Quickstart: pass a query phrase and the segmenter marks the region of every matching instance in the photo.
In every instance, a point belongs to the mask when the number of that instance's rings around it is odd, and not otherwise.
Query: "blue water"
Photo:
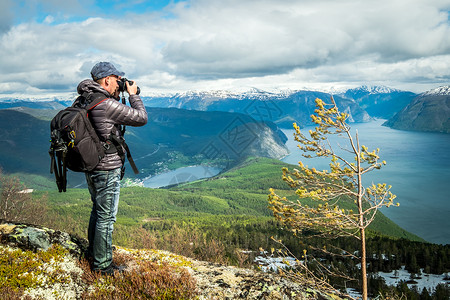
[[[214,176],[218,174],[222,169],[221,168],[205,166],[190,166],[188,167],[184,167],[164,173],[147,178],[143,180],[144,187],[153,188],[158,188],[167,186],[177,184],[194,181],[200,179]]]
[[[421,237],[430,242],[441,244],[450,244],[450,134],[416,132],[395,130],[381,125],[385,120],[377,120],[369,123],[351,124],[353,135],[357,130],[362,145],[369,147],[369,151],[380,147],[380,157],[387,162],[386,166],[372,172],[365,178],[365,184],[376,183],[386,183],[393,186],[391,190],[398,197],[394,200],[400,203],[400,207],[383,208],[382,212],[388,217],[403,228]],[[302,156],[293,137],[294,130],[283,130],[289,140],[286,144],[292,153],[282,160],[292,164],[297,164],[300,159],[305,164],[318,169],[328,169],[329,160],[325,158],[315,159],[307,159]],[[339,141],[341,146],[345,144],[345,139],[335,138],[332,141]]]

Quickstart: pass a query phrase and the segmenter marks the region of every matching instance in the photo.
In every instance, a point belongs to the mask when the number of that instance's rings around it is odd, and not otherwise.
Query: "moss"
[[[7,286],[16,291],[23,289],[42,287],[48,284],[65,283],[71,278],[59,268],[57,262],[62,262],[68,253],[65,249],[58,245],[53,245],[46,251],[40,251],[34,252],[0,246],[0,286]]]

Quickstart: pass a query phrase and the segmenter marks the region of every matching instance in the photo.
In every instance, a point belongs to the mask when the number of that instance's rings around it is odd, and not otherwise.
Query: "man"
[[[118,208],[121,175],[124,162],[117,151],[108,151],[94,170],[85,174],[91,198],[93,204],[89,222],[88,233],[89,246],[87,255],[92,259],[92,269],[107,275],[113,275],[115,270],[121,269],[112,262],[112,232]],[[101,141],[109,141],[112,135],[122,136],[119,125],[136,126],[144,126],[147,122],[147,113],[141,99],[137,93],[137,83],[130,84],[126,81],[126,89],[129,96],[130,107],[118,101],[120,99],[118,82],[124,74],[116,69],[110,62],[99,62],[91,70],[92,80],[88,79],[82,81],[78,86],[77,91],[85,99],[90,99],[91,94],[103,94],[106,98],[90,111],[89,116],[91,122]]]

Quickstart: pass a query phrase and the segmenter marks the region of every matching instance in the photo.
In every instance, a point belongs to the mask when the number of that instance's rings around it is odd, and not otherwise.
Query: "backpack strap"
[[[114,134],[111,134],[110,139],[111,141],[114,145],[117,150],[117,152],[123,163],[124,161],[125,163],[125,154],[126,152],[126,156],[135,174],[139,174],[139,171],[135,164],[128,146],[126,143],[124,138],[120,136],[120,137]],[[124,153],[123,149],[126,149]]]
[[[104,100],[108,99],[109,97],[102,93],[92,93],[84,92],[84,93],[77,97],[73,103],[72,106],[73,107],[83,108],[89,111],[97,105]]]
[[[86,98],[86,105],[85,109],[88,111],[92,110],[94,108],[102,102],[110,98],[106,96],[102,93],[94,93],[86,95],[86,93],[82,93],[84,94],[81,96]]]

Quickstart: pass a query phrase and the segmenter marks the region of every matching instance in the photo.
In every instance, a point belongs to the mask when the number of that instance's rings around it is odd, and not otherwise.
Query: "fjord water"
[[[373,183],[386,183],[393,186],[391,190],[398,197],[393,201],[401,203],[399,207],[382,208],[382,212],[401,227],[432,243],[445,244],[450,244],[450,134],[405,131],[397,130],[382,126],[384,120],[378,120],[367,123],[350,124],[353,136],[357,130],[361,144],[367,146],[370,151],[379,147],[381,160],[385,160],[388,164],[379,170],[374,170],[363,179],[365,185]],[[298,143],[294,141],[293,136],[294,130],[283,130],[289,139],[287,145],[291,153],[282,160],[288,163],[297,165],[300,160],[306,165],[320,169],[329,169],[329,159],[323,158],[305,158],[297,147]],[[332,142],[338,142],[342,146],[347,145],[343,138],[333,137]],[[310,128],[306,127],[302,131],[307,133]]]
[[[153,188],[157,188],[169,186],[186,182],[189,182],[204,178],[208,178],[217,175],[222,169],[217,167],[201,166],[190,166],[186,167],[182,167],[177,169],[153,176],[144,179],[143,182],[144,187]]]

